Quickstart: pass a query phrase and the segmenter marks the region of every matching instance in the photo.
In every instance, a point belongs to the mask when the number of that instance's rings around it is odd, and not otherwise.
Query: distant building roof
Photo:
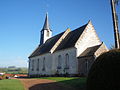
[[[74,30],[69,33],[68,34],[65,38],[56,49],[55,51],[56,51],[68,48],[73,47],[74,47],[75,43],[76,43],[80,36],[83,32],[84,31],[86,26],[88,26],[86,25],[88,24],[84,25],[81,27]],[[32,57],[40,55],[46,53],[50,52],[50,51],[55,44],[60,38],[64,33],[65,32],[61,33],[49,39],[43,44],[38,46],[36,50],[29,56],[29,58]]]

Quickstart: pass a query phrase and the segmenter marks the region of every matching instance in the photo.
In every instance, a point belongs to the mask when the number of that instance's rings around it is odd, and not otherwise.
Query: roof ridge
[[[72,31],[71,32],[75,31],[79,29],[88,25],[88,23],[83,25],[82,26],[77,28]]]
[[[52,54],[56,49],[57,49],[58,45],[62,44],[61,43],[71,31],[68,27],[65,32],[64,30],[64,32],[63,35],[59,38],[50,51],[51,51]]]

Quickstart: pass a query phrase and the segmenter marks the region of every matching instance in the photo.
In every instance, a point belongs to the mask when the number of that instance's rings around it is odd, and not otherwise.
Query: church
[[[29,58],[29,68],[28,72],[30,77],[50,76],[65,76],[63,75],[70,76],[77,76],[75,75],[83,76],[87,76],[88,73],[91,66],[97,57],[104,52],[108,51],[108,50],[105,44],[101,41],[96,33],[96,32],[93,25],[92,25],[91,21],[88,21],[88,23],[74,30],[66,29],[65,31],[58,34],[54,36],[52,36],[52,31],[50,28],[48,18],[48,14],[46,14],[46,16],[43,28],[42,27],[40,38],[40,42],[38,46],[28,58]]]

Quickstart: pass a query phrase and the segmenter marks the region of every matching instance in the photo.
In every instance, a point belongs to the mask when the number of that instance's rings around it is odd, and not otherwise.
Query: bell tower
[[[43,28],[41,31],[40,44],[41,45],[45,43],[47,39],[49,39],[52,35],[52,31],[50,29],[48,18],[48,13],[46,13],[46,16]]]

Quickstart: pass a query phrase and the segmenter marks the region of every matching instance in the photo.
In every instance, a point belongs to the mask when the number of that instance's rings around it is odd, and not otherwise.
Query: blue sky
[[[64,31],[64,30],[69,27],[72,31],[73,30],[85,24],[90,20],[91,20],[101,41],[105,42],[108,48],[113,44],[114,44],[113,29],[112,22],[111,9],[110,4],[110,0],[0,0],[0,67],[2,67],[14,65],[20,67],[27,67],[28,56],[29,56],[39,43],[40,37],[40,30],[42,29],[44,22],[46,12],[48,12],[49,16],[49,18],[50,26],[53,31],[53,35],[55,35],[59,33]],[[118,14],[119,14],[120,17],[120,11]]]

